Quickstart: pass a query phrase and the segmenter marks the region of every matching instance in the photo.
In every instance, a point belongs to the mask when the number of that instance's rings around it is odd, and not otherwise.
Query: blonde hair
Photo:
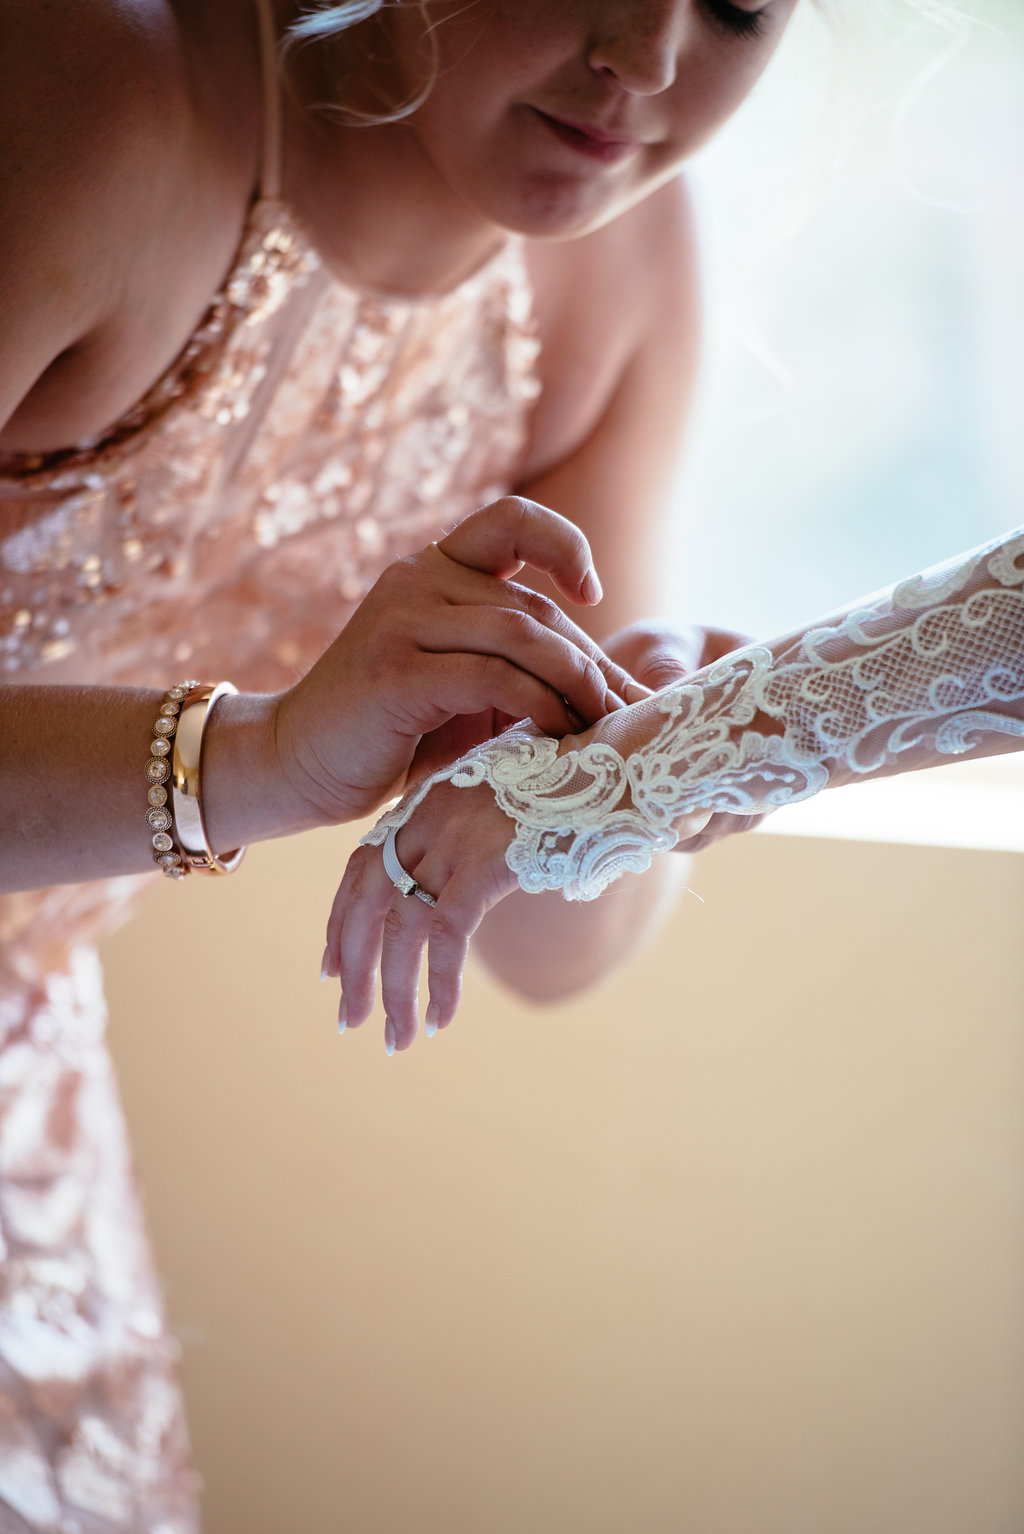
[[[319,4],[305,12],[290,28],[289,38],[297,41],[334,35],[368,19],[382,10],[387,0],[344,0],[339,4]]]
[[[400,121],[415,112],[430,95],[437,76],[438,63],[434,27],[427,10],[427,0],[346,0],[333,4],[321,1],[308,10],[289,28],[282,51],[283,58],[297,45],[338,36],[388,9],[411,7],[418,11],[422,19],[427,50],[427,76],[423,85],[404,101],[384,104],[379,112],[348,106],[341,102],[325,104],[320,109],[342,119],[350,125],[373,126]]]

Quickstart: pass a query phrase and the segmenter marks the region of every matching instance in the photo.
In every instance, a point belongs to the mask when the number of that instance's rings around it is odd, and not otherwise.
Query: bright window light
[[[708,315],[702,392],[678,495],[676,605],[681,616],[769,638],[1024,522],[1024,450],[1020,424],[1024,385],[1024,9],[1019,0],[978,0],[973,21],[957,41],[899,3],[881,7],[852,0],[826,22],[815,7],[798,6],[791,35],[750,103],[693,167]],[[772,817],[772,832],[1024,849],[1024,752],[985,766],[963,764],[829,793]]]

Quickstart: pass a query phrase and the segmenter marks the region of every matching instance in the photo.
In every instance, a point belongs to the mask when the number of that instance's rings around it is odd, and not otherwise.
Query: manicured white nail
[[[328,979],[328,965],[330,956],[329,947],[325,947],[322,960],[320,975],[321,984]]]
[[[428,1006],[425,1019],[425,1034],[427,1038],[431,1038],[437,1033],[437,1008],[432,1002]]]
[[[339,1005],[337,1021],[339,1034],[344,1034],[347,1026],[347,1017],[345,1004],[343,998]]]
[[[432,1022],[427,1022],[425,1025],[425,1034],[428,1039],[434,1037],[437,1031],[437,1024]]]
[[[385,1042],[386,1052],[389,1057],[393,1055],[395,1050],[395,1041],[396,1039],[394,1026],[389,1018],[385,1024]]]

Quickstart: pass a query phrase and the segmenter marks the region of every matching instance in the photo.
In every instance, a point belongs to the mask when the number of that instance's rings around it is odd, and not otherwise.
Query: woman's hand
[[[365,816],[401,787],[418,750],[417,776],[453,758],[509,720],[529,717],[547,734],[561,736],[647,694],[551,601],[510,579],[526,565],[549,574],[565,597],[581,606],[598,602],[601,594],[586,538],[572,523],[537,504],[511,496],[471,515],[439,543],[389,565],[325,656],[276,703],[275,731],[278,762],[291,787],[324,823]]]
[[[438,903],[432,908],[414,896],[405,898],[387,877],[380,846],[361,846],[352,854],[334,902],[328,926],[323,973],[341,979],[340,1027],[361,1025],[373,1009],[379,965],[387,1050],[408,1048],[419,1028],[418,990],[424,950],[428,959],[429,1003],[426,1016],[427,1035],[451,1022],[457,1008],[470,940],[485,915],[518,886],[504,859],[515,829],[485,786],[471,789],[435,784],[397,835],[396,850],[403,867]],[[651,687],[664,687],[744,643],[744,636],[721,630],[673,629],[661,624],[635,624],[606,640],[607,650]],[[467,749],[493,732],[476,721],[455,721],[466,728],[459,749]],[[584,744],[594,733],[562,745]],[[442,763],[430,762],[418,776]]]
[[[629,625],[601,641],[607,655],[639,681],[655,691],[681,682],[693,672],[752,642],[751,637],[735,631],[692,625],[673,625],[661,620],[646,620]]]
[[[688,675],[751,643],[753,637],[737,631],[693,625],[674,626],[657,621],[632,624],[602,641],[605,652],[640,682],[657,691],[685,680]],[[766,818],[715,812],[697,835],[681,838],[673,851],[685,854],[695,854],[734,834],[755,829]]]
[[[381,846],[360,846],[352,854],[333,904],[328,926],[323,975],[340,978],[342,994],[338,1017],[340,1028],[360,1026],[372,1012],[379,964],[382,1000],[386,1015],[385,1042],[389,1053],[409,1047],[419,1029],[418,990],[424,947],[428,958],[429,1003],[426,1014],[427,1035],[450,1024],[457,1008],[470,939],[487,911],[518,886],[504,859],[514,832],[514,825],[496,804],[488,787],[457,788],[448,783],[435,784],[396,838],[396,851],[405,871],[437,899],[433,908],[415,896],[402,896],[385,871]]]

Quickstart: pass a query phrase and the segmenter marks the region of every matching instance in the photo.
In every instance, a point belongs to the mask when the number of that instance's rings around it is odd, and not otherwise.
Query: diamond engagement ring
[[[432,907],[436,906],[437,899],[419,885],[403,867],[398,857],[395,845],[398,827],[391,829],[383,845],[383,860],[385,871],[394,885],[404,897],[414,895],[426,904]]]

